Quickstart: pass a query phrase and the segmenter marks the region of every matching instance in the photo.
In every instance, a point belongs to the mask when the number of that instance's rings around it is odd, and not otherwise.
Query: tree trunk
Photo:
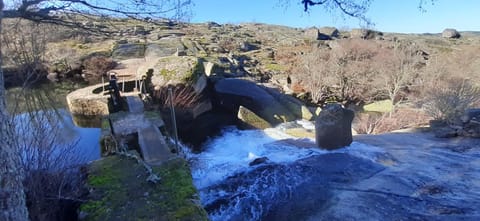
[[[0,221],[24,221],[28,220],[28,213],[25,202],[25,196],[22,183],[23,177],[23,172],[20,165],[20,155],[16,151],[14,143],[15,139],[13,126],[6,107],[3,70],[1,67],[2,62],[1,45],[0,41],[0,162],[2,162],[0,166]],[[3,15],[3,9],[4,5],[3,0],[0,0],[0,35],[2,32],[2,28],[1,23]]]

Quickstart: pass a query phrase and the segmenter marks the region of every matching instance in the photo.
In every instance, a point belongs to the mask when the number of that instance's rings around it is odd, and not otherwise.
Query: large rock
[[[375,39],[381,37],[379,36],[383,36],[383,33],[381,32],[368,29],[352,29],[350,32],[350,37],[352,38],[369,39]]]
[[[350,145],[352,142],[352,133],[351,126],[354,116],[354,112],[350,110],[344,108],[339,104],[328,104],[320,113],[316,120],[315,124],[316,136],[316,144],[321,148],[330,150],[339,148]]]
[[[112,56],[114,59],[121,60],[132,58],[139,58],[144,56],[145,50],[145,45],[141,43],[128,43],[124,44],[119,44],[113,49]]]
[[[319,29],[319,33],[322,35],[327,36],[330,38],[338,38],[339,36],[339,32],[337,28],[333,27],[323,27]]]
[[[237,112],[240,105],[244,106],[271,124],[274,125],[285,122],[295,120],[295,116],[285,107],[278,102],[275,98],[264,89],[260,87],[253,82],[239,79],[222,79],[217,82],[214,87],[216,95],[216,103],[225,109],[230,111]]]
[[[294,97],[293,97],[289,95],[280,93],[278,90],[271,88],[266,87],[266,89],[277,101],[288,109],[295,117],[299,119],[312,120],[314,117],[314,115],[304,103]]]
[[[447,38],[460,38],[461,36],[459,32],[455,29],[448,28],[446,29],[442,32],[442,37]]]
[[[194,85],[197,81],[204,73],[203,63],[198,58],[190,56],[183,56],[179,57],[173,56],[168,57],[164,57],[160,58],[154,61],[148,62],[148,65],[145,65],[138,69],[144,70],[153,69],[154,71],[151,81],[152,81],[153,86],[158,88],[166,85],[187,84]]]
[[[173,55],[178,51],[183,51],[186,49],[185,48],[181,41],[177,38],[162,38],[162,39],[146,46],[145,54],[145,58],[148,60],[158,59],[161,57],[165,57]]]
[[[464,115],[460,118],[463,124],[463,133],[460,135],[470,137],[480,138],[480,109],[476,108],[478,109],[470,109],[466,110]]]
[[[272,125],[263,119],[247,108],[240,106],[239,109],[237,116],[247,127],[251,128],[264,129],[272,127]]]
[[[319,40],[319,34],[320,34],[318,29],[316,28],[310,28],[306,30],[305,30],[304,34],[306,38],[310,39],[311,40]]]
[[[467,109],[462,117],[461,115],[461,119],[463,123],[467,123],[471,121],[472,119],[477,121],[480,120],[480,109],[468,109],[468,111]]]

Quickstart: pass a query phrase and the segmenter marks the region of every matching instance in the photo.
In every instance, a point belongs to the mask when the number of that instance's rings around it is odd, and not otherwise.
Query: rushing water
[[[205,145],[204,152],[197,154],[188,153],[188,157],[191,163],[194,182],[200,193],[201,202],[213,221],[222,220],[274,220],[278,221],[285,220],[450,220],[454,219],[471,220],[480,220],[480,184],[476,180],[480,174],[480,169],[471,166],[480,164],[480,152],[474,148],[479,142],[470,143],[462,148],[460,153],[441,147],[453,145],[437,145],[439,141],[402,135],[393,135],[382,140],[382,148],[357,141],[352,143],[349,147],[334,151],[325,151],[315,148],[314,140],[306,139],[296,140],[283,132],[283,126],[264,130],[239,130],[233,127],[225,128],[221,136],[213,139]],[[249,167],[250,162],[259,157],[268,157],[267,162]],[[310,129],[313,125],[307,122],[298,122]]]

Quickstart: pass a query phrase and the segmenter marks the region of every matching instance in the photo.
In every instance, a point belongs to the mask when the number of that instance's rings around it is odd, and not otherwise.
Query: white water
[[[224,129],[221,136],[211,140],[206,144],[203,152],[199,154],[187,153],[192,166],[192,175],[194,183],[199,190],[201,200],[204,205],[213,201],[215,197],[223,197],[221,191],[213,194],[206,189],[211,186],[218,184],[222,181],[231,176],[240,172],[248,171],[255,167],[249,166],[250,162],[259,157],[267,157],[269,163],[282,164],[288,164],[311,156],[329,153],[345,153],[375,161],[378,155],[383,153],[382,149],[372,146],[355,142],[348,147],[333,151],[328,151],[317,148],[313,139],[301,139],[302,146],[301,148],[294,146],[290,143],[279,141],[285,139],[292,139],[293,137],[283,132],[286,127],[291,127],[291,125],[280,125],[279,127],[262,130],[239,130],[233,127],[229,127]],[[225,214],[210,214],[211,220],[224,220],[230,217],[229,213],[239,212],[240,208],[227,208],[223,210]],[[313,123],[306,121],[300,121],[295,123],[307,129],[313,129]],[[255,191],[259,191],[257,187],[251,187],[247,190],[237,190],[249,193]],[[264,191],[273,191],[272,196],[276,190],[266,184],[260,184],[269,189]],[[251,220],[257,220],[259,211],[254,211]],[[275,180],[284,175],[274,175],[268,174]],[[262,210],[262,208],[255,208],[252,204],[252,209]],[[253,197],[258,197],[255,192]],[[235,205],[239,207],[240,202]]]

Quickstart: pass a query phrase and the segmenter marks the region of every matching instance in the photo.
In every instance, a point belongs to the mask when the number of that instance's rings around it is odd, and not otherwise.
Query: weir
[[[118,86],[112,87],[111,84],[117,84],[116,80],[108,86],[105,84],[100,84],[78,90],[71,93],[67,96],[67,99],[70,111],[74,114],[82,113],[91,116],[103,116],[108,118],[108,124],[111,126],[104,128],[109,132],[102,132],[102,137],[109,136],[116,137],[115,140],[120,140],[131,135],[137,135],[138,139],[138,150],[146,163],[152,165],[159,165],[175,156],[166,141],[165,138],[159,128],[165,125],[159,112],[150,112],[144,110],[144,103],[140,97],[141,93],[138,87],[137,79],[124,81]],[[108,152],[112,150],[108,148],[104,147],[104,151]],[[111,100],[117,100],[121,102],[112,103]],[[109,93],[104,89],[109,88]],[[127,91],[124,90],[127,83]]]
[[[128,113],[119,119],[112,122],[115,133],[127,134],[129,133],[136,132],[138,136],[138,144],[140,153],[146,163],[152,165],[159,165],[167,161],[175,156],[172,152],[159,128],[165,125],[159,113],[157,117],[152,117],[146,116],[146,112],[144,110],[144,106],[143,102],[138,95],[132,95],[130,94],[124,97],[128,108]]]

